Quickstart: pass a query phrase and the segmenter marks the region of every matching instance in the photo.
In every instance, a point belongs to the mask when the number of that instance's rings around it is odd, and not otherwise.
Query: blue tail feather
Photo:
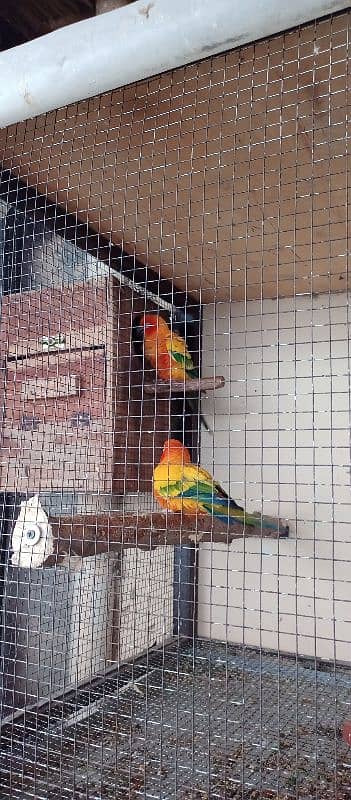
[[[211,515],[228,525],[236,522],[252,527],[256,527],[263,530],[277,531],[279,522],[248,514],[230,498],[219,494],[215,494],[211,495],[208,491],[205,491],[204,485],[198,484],[196,488],[189,489],[182,493],[183,498],[190,498],[195,500]]]
[[[213,516],[228,525],[235,523],[239,523],[253,527],[261,528],[264,530],[276,531],[278,528],[278,522],[266,520],[259,517],[253,517],[252,515],[238,512],[236,508],[236,513],[230,512],[226,514],[220,510],[217,510],[216,506],[221,505],[229,505],[224,502],[219,503],[216,497],[215,507],[211,504],[203,503],[204,508],[205,507],[209,514],[213,514]]]

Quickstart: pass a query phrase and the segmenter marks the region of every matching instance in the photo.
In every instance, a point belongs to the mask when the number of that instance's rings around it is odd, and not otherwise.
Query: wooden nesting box
[[[158,459],[168,433],[169,401],[142,397],[144,376],[131,342],[131,327],[134,314],[143,309],[143,302],[132,298],[132,292],[112,279],[106,278],[68,286],[10,295],[3,299],[0,338],[4,402],[2,412],[0,456],[0,491],[41,492],[65,489],[80,492],[120,493],[151,490],[151,479],[154,461]]]

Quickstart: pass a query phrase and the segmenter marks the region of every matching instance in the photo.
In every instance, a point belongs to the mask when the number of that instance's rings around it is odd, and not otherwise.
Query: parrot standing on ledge
[[[153,478],[153,485],[154,497],[162,507],[172,511],[193,515],[210,515],[229,525],[233,522],[237,522],[251,526],[276,530],[276,523],[250,515],[231,498],[226,493],[207,471],[198,466],[192,464],[189,451],[177,439],[168,439],[165,443],[159,465],[154,469]]]
[[[156,313],[144,313],[133,323],[133,337],[134,343],[142,343],[145,357],[161,380],[183,382],[185,387],[187,380],[199,378],[199,373],[194,363],[185,341],[181,336],[172,330],[162,316]],[[196,405],[190,398],[185,399],[191,413],[197,413]],[[200,415],[201,422],[206,430],[210,433],[210,429],[205,419]]]

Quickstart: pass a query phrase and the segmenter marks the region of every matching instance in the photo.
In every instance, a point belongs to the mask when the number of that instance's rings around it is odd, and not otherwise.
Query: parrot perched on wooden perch
[[[176,439],[168,439],[165,443],[159,465],[154,469],[153,478],[153,489],[155,498],[163,508],[177,512],[183,511],[187,515],[210,515],[229,525],[233,522],[238,522],[249,526],[260,527],[276,531],[277,523],[273,521],[265,520],[259,516],[247,515],[245,510],[229,497],[226,493],[207,471],[200,467],[192,464],[189,450]]]
[[[133,324],[133,337],[134,343],[142,344],[145,357],[161,380],[181,382],[186,386],[187,379],[199,379],[199,372],[195,366],[187,345],[184,339],[169,327],[167,323],[160,314],[147,312],[139,317]],[[196,405],[188,396],[185,401],[191,413],[197,413]],[[201,422],[206,430],[210,433],[210,428],[202,415],[200,415]]]
[[[195,366],[184,339],[175,332],[171,330],[168,324],[160,314],[147,312],[138,318],[133,327],[134,338],[143,342],[144,354],[161,380],[168,381],[172,380],[185,383],[188,378],[198,378],[198,371]]]

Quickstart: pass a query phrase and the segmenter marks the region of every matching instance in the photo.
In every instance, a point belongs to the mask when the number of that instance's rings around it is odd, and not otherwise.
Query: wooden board
[[[49,352],[51,353],[58,349],[61,353],[66,350],[69,352],[76,350],[80,352],[103,343],[106,337],[106,329],[97,327],[92,329],[84,328],[79,331],[71,331],[61,334],[62,338],[62,343],[59,348],[52,347],[46,348],[43,340],[48,337],[40,337],[33,339],[19,338],[15,343],[10,341],[7,351],[9,360]]]
[[[50,399],[70,396],[79,394],[80,382],[79,376],[75,375],[62,375],[49,378],[33,378],[22,384],[21,391],[21,397],[23,400]]]
[[[7,369],[5,402],[7,425],[17,425],[25,417],[37,418],[39,422],[56,424],[59,420],[74,419],[76,415],[85,413],[93,419],[102,419],[106,412],[105,384],[106,364],[106,354],[104,348],[76,353],[53,354],[49,356],[33,357],[16,362],[10,362]]]
[[[38,492],[74,488],[78,491],[105,492],[123,495],[127,492],[151,492],[153,467],[159,461],[165,440],[170,436],[171,400],[144,395],[144,371],[133,347],[131,327],[134,313],[140,313],[144,308],[144,298],[134,297],[129,288],[122,287],[113,279],[102,278],[56,289],[11,294],[3,298],[0,339],[2,393],[0,437],[0,486],[3,491]]]
[[[248,299],[345,289],[348,285],[347,261],[348,257],[347,176],[350,161],[347,146],[349,96],[347,46],[350,33],[350,11],[230,52],[44,115],[0,132],[0,153],[5,167],[15,170],[21,177],[110,238],[189,291],[196,292],[203,303],[219,299]]]

